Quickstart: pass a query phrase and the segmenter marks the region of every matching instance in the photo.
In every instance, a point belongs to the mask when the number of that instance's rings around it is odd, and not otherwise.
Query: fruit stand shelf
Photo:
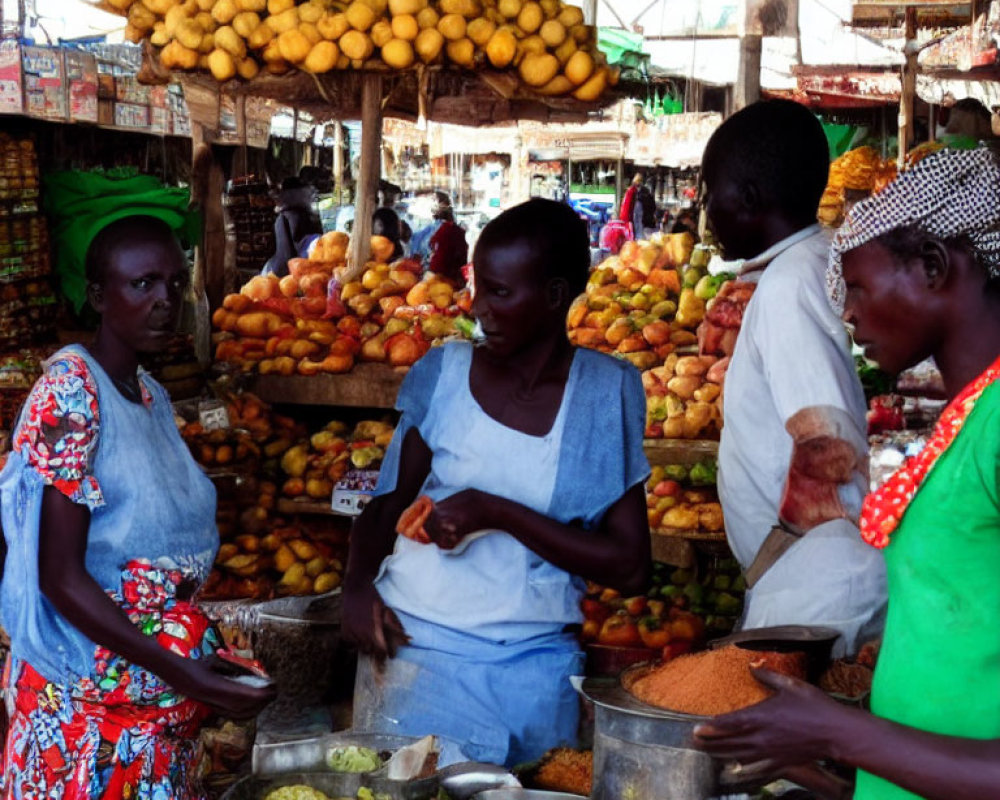
[[[302,514],[336,516],[345,516],[333,510],[329,502],[298,498],[300,499],[281,498],[277,500],[276,509],[280,514]]]
[[[704,460],[717,458],[719,441],[709,440],[662,439],[644,439],[644,448],[650,463],[654,465],[662,465],[677,464],[690,465]]]
[[[349,372],[341,374],[320,374],[308,376],[281,376],[275,375],[257,376],[252,380],[251,390],[265,402],[277,404],[326,405],[387,409],[394,408],[396,396],[405,373],[383,364],[359,364]]]

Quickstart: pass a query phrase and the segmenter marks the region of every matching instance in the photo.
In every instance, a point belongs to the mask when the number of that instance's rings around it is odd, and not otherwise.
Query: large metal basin
[[[708,718],[662,710],[639,701],[624,689],[619,678],[586,678],[581,685],[581,693],[595,705],[594,770],[591,800],[705,800],[714,796],[719,785],[720,764],[692,745],[694,727]]]

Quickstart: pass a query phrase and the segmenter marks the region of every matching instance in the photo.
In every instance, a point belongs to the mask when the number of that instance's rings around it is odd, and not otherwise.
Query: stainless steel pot
[[[594,761],[592,800],[705,800],[716,795],[719,789],[721,764],[692,745],[693,727],[709,718],[662,710],[641,702],[624,689],[619,679],[587,678],[579,686],[581,693],[595,705]]]

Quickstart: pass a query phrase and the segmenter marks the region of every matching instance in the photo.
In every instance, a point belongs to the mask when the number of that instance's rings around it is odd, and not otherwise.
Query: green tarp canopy
[[[644,39],[643,34],[633,33],[619,28],[603,27],[598,27],[598,49],[607,56],[608,64],[620,66],[626,79],[639,80],[646,80],[649,74],[650,56],[643,51]]]

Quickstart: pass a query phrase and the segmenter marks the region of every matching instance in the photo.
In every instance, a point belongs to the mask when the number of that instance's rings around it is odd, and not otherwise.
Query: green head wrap
[[[79,314],[86,301],[85,259],[90,243],[100,230],[114,221],[131,216],[144,215],[161,219],[174,231],[185,246],[193,246],[200,238],[200,216],[188,209],[190,197],[188,189],[166,187],[156,178],[148,175],[69,171],[49,173],[43,180],[44,206],[50,220],[55,259],[55,269],[63,293]]]

